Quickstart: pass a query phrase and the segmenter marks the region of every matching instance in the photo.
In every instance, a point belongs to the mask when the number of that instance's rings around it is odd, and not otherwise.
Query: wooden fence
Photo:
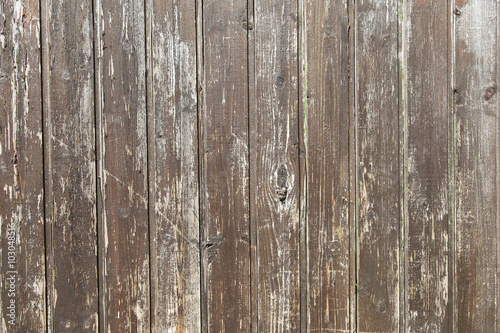
[[[0,4],[0,114],[1,332],[464,332],[500,332],[500,205],[499,56],[499,0],[4,0]]]

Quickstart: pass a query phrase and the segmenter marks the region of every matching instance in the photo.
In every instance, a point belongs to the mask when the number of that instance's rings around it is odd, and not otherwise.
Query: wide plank
[[[201,332],[199,219],[199,197],[197,97],[197,13],[195,9],[198,1],[150,0],[147,4],[148,67],[149,77],[148,82],[149,156],[151,243],[152,332]]]
[[[44,135],[45,209],[46,216],[47,276],[47,328],[49,332],[98,332],[98,290],[97,267],[96,203],[95,125],[94,102],[94,72],[92,0],[43,0],[42,5],[42,47]]]
[[[1,310],[0,332],[45,332],[45,267],[44,218],[43,163],[43,152],[41,84],[40,29],[40,6],[38,1],[4,1],[0,6],[0,112],[0,182],[1,186],[0,205],[0,224],[2,237],[0,252],[2,273]]]
[[[454,2],[454,55],[453,90],[455,121],[454,127],[455,158],[456,246],[456,295],[457,321],[456,332],[495,332],[499,330],[498,315],[498,258],[497,254],[499,211],[499,143],[498,70],[498,5],[497,1],[475,0],[465,1],[459,0]]]
[[[259,332],[300,332],[300,276],[299,245],[299,183],[300,177],[298,147],[298,47],[298,3],[284,0],[277,1],[255,0],[252,32],[254,44],[250,46],[254,57],[254,71],[251,77],[254,93],[250,101],[251,109],[250,138],[251,220],[255,224],[256,254],[255,263],[257,284],[252,296],[257,298],[257,308],[251,310],[257,312],[258,322],[257,326]]]
[[[312,332],[349,331],[351,325],[350,318],[350,311],[354,301],[350,286],[350,269],[355,263],[351,261],[349,213],[350,189],[350,147],[352,143],[350,135],[349,71],[349,24],[348,1],[304,1],[303,46],[304,80],[302,97],[304,105],[304,118],[303,133],[305,148],[305,162],[304,175],[306,182],[304,189],[307,209],[305,213],[306,232],[307,264],[303,269],[307,277],[307,297],[303,303],[307,308],[307,329]]]
[[[357,251],[358,332],[395,332],[399,330],[400,320],[400,233],[401,229],[400,206],[399,103],[398,25],[399,13],[398,1],[390,0],[362,0],[356,3],[355,29],[356,39],[355,61],[356,153],[357,185],[356,183]]]
[[[247,2],[242,0],[204,1],[202,5],[203,29],[202,46],[203,58],[201,75],[202,103],[200,114],[201,215],[202,277],[202,332],[250,332],[250,250],[249,195],[248,124],[247,17]]]
[[[149,330],[150,313],[149,304],[150,292],[149,288],[148,195],[147,161],[145,29],[144,4],[143,0],[94,0],[96,76],[96,111],[98,192],[99,272],[100,325],[101,331],[114,332],[144,332]]]
[[[449,95],[448,38],[448,6],[446,1],[438,0],[409,1],[404,4],[404,64],[403,68],[405,133],[405,170],[406,244],[406,278],[405,323],[407,332],[449,332],[450,313],[449,290],[449,265],[450,243],[449,231],[451,227],[449,202],[450,198],[449,191],[450,178],[448,174],[448,145],[449,123],[448,100]]]

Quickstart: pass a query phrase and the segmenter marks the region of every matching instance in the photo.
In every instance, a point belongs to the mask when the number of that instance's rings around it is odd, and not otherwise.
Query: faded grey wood
[[[62,0],[42,1],[42,48],[44,131],[44,151],[46,234],[47,256],[47,323],[49,332],[98,332],[97,238],[96,233],[96,177],[95,150],[93,38],[92,2],[87,0],[70,1]]]
[[[250,169],[252,219],[256,225],[256,256],[255,273],[257,286],[251,286],[257,290],[252,295],[257,298],[257,309],[251,309],[257,312],[258,321],[257,326],[259,332],[300,332],[299,221],[299,200],[298,121],[298,11],[297,2],[254,0],[254,25],[252,50],[254,54],[254,71],[253,82],[255,94],[250,102],[252,109],[250,128],[251,132],[250,147],[251,171]]]
[[[200,303],[199,202],[197,98],[197,47],[196,12],[196,1],[160,1],[152,0],[147,2],[148,66],[150,70],[148,85],[150,189],[152,319],[152,332],[199,332],[201,328]]]
[[[457,332],[493,332],[499,330],[498,315],[498,301],[499,293],[497,285],[498,265],[497,253],[499,212],[499,149],[498,72],[498,3],[493,1],[472,0],[454,2],[454,29],[455,35],[453,84],[454,94],[455,129],[455,178],[456,190],[455,194],[456,206],[456,272]]]
[[[145,23],[143,1],[129,0],[94,0],[96,76],[96,116],[98,175],[99,267],[100,330],[110,332],[144,332],[150,329],[150,318],[148,205],[147,150],[146,108]]]
[[[201,230],[202,262],[202,332],[250,332],[250,219],[249,215],[248,104],[248,81],[247,2],[242,0],[202,2],[203,34],[203,62],[201,74],[202,103],[200,113]]]
[[[450,178],[448,174],[448,141],[449,125],[448,98],[449,94],[448,75],[448,7],[446,1],[434,0],[430,1],[410,1],[405,3],[404,10],[403,35],[404,40],[403,91],[405,126],[405,149],[404,154],[405,172],[405,217],[407,225],[406,233],[405,278],[405,323],[407,332],[450,332],[449,272],[449,226],[452,222],[449,218],[449,190]]]
[[[302,96],[304,107],[304,115],[303,134],[305,146],[305,166],[303,170],[306,181],[304,190],[307,209],[304,213],[307,233],[307,266],[301,269],[306,270],[307,297],[304,301],[307,307],[307,331],[350,331],[350,312],[353,302],[350,286],[350,267],[355,264],[351,260],[349,215],[350,187],[350,147],[351,142],[349,135],[350,124],[349,95],[349,22],[347,1],[304,1],[304,34],[302,47],[304,68],[304,89]]]
[[[0,224],[2,238],[0,252],[2,272],[1,277],[0,332],[37,332],[45,330],[45,273],[43,165],[42,107],[41,99],[40,18],[39,1],[5,1],[0,6],[0,190]]]
[[[400,79],[398,69],[398,22],[399,18],[398,1],[362,0],[356,3],[355,89],[357,176],[356,192],[357,240],[357,276],[358,332],[395,332],[399,330],[400,320],[400,297],[399,293],[400,279],[400,210],[399,117],[399,108],[398,99]]]

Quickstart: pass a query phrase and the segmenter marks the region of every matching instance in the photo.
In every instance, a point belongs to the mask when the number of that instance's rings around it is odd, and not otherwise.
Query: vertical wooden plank
[[[307,180],[306,189],[307,210],[306,214],[308,262],[306,266],[308,279],[308,296],[305,301],[309,309],[307,319],[310,331],[350,331],[350,264],[350,259],[349,204],[350,170],[349,129],[350,123],[349,100],[349,21],[347,1],[328,1],[320,2],[308,0],[304,2],[305,10],[304,33],[305,43],[302,47],[304,54],[306,88],[304,92],[304,136],[306,155],[305,176]]]
[[[358,288],[357,283],[357,252],[358,248],[357,239],[357,169],[356,120],[356,56],[356,14],[355,0],[348,0],[348,32],[349,54],[348,74],[349,82],[349,151],[349,208],[348,212],[349,216],[349,231],[350,253],[349,257],[350,261],[349,265],[350,279],[350,315],[350,331],[355,333],[358,329],[358,311],[357,292]]]
[[[145,31],[144,4],[142,0],[94,0],[94,7],[96,46],[96,108],[98,167],[98,190],[100,314],[101,330],[109,332],[144,332],[150,330],[149,289],[148,196],[147,161],[146,96],[145,51]]]
[[[499,218],[497,209],[499,185],[498,172],[498,120],[499,116],[497,70],[498,70],[497,1],[474,0],[466,1],[459,0],[454,2],[455,12],[455,47],[453,51],[455,56],[454,83],[456,166],[456,224],[457,236],[456,270],[458,323],[457,328],[459,332],[498,332],[497,304],[498,298],[497,277],[498,267],[496,247]]]
[[[196,5],[196,1],[179,1],[175,0],[163,1],[152,0],[148,2],[148,36],[150,43],[148,48],[149,66],[151,73],[148,88],[150,92],[149,112],[150,168],[151,221],[152,227],[151,239],[152,287],[152,332],[199,332],[201,328],[200,297],[199,211],[197,100],[197,86],[196,13],[193,9]]]
[[[259,253],[258,241],[258,234],[259,220],[254,217],[258,212],[258,206],[254,203],[256,202],[257,192],[251,189],[256,186],[254,177],[256,166],[256,159],[252,157],[253,142],[256,130],[257,116],[257,107],[256,98],[257,94],[256,87],[256,60],[257,56],[256,51],[255,6],[258,5],[257,0],[247,0],[247,21],[248,69],[248,91],[249,123],[250,140],[249,145],[250,150],[249,154],[250,170],[249,169],[250,185],[249,191],[250,199],[250,257],[250,288],[251,286],[250,295],[251,323],[250,325],[252,333],[259,333],[259,322],[260,318],[259,305],[259,298],[260,298],[258,257]]]
[[[98,328],[98,298],[96,226],[96,182],[95,159],[93,36],[92,4],[90,0],[69,1],[65,0],[42,1],[42,49],[44,128],[44,141],[46,204],[47,288],[48,332],[96,332]]]
[[[400,301],[399,292],[400,272],[399,251],[400,223],[399,180],[399,122],[398,101],[399,85],[398,60],[398,2],[391,0],[362,0],[356,3],[356,62],[355,66],[357,127],[356,132],[357,162],[357,197],[358,287],[358,332],[398,332],[400,323],[399,312]]]
[[[298,8],[296,1],[278,1],[254,0],[254,43],[255,61],[254,86],[255,92],[254,99],[250,101],[253,111],[252,115],[250,148],[251,166],[252,211],[251,218],[256,224],[256,245],[257,293],[252,295],[258,298],[258,331],[267,332],[300,332],[300,286],[299,263],[299,195],[298,116]]]
[[[250,279],[249,214],[248,108],[247,33],[247,2],[243,0],[226,0],[222,1],[203,2],[203,60],[203,103],[200,116],[201,122],[201,149],[202,215],[203,277],[202,296],[205,303],[202,310],[204,332],[250,332]]]
[[[404,60],[404,83],[405,150],[406,178],[405,199],[407,231],[406,272],[406,332],[449,332],[448,272],[449,238],[448,233],[449,215],[448,138],[448,33],[448,1],[436,0],[429,1],[409,1],[404,4]]]
[[[1,254],[1,313],[0,332],[37,332],[45,330],[44,208],[43,191],[43,162],[40,45],[40,10],[38,1],[28,1],[8,1],[0,3],[0,90],[3,94],[0,98],[0,181],[2,194],[0,198]]]

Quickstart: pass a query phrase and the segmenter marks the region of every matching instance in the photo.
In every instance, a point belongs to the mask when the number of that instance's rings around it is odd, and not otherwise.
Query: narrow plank
[[[356,11],[355,0],[348,0],[347,6],[348,8],[348,29],[349,57],[348,68],[349,88],[348,92],[349,96],[349,155],[349,230],[350,253],[349,258],[350,285],[349,287],[350,293],[350,326],[349,328],[351,332],[356,332],[358,328],[357,277],[357,251],[358,247],[357,240],[357,161],[356,129],[357,127],[356,120],[356,63]]]
[[[428,1],[407,1],[404,6],[404,57],[405,65],[403,70],[406,131],[405,140],[406,187],[405,199],[407,231],[406,242],[406,327],[405,332],[449,332],[448,265],[449,245],[448,226],[450,222],[449,217],[448,135],[449,131],[448,126],[448,11],[447,1],[439,0]]]
[[[151,75],[148,87],[151,91],[149,107],[150,172],[151,216],[152,231],[151,235],[152,291],[152,332],[201,332],[200,293],[199,212],[197,96],[197,86],[196,13],[193,9],[196,5],[196,1],[163,1],[153,0],[148,2],[148,35],[151,39],[148,51]]]
[[[400,304],[399,289],[400,277],[399,242],[401,226],[399,192],[400,181],[399,150],[399,120],[398,103],[399,85],[398,60],[398,23],[399,15],[398,2],[393,0],[362,0],[356,3],[356,71],[355,75],[356,85],[356,105],[357,193],[356,210],[357,222],[358,328],[358,332],[399,332],[399,310]]]
[[[47,323],[49,332],[98,332],[98,293],[97,270],[95,138],[92,1],[88,0],[69,1],[63,0],[42,1],[42,49],[44,129],[46,238],[47,254]]]
[[[99,282],[100,314],[100,323],[102,330],[109,332],[144,332],[150,329],[149,288],[148,197],[147,160],[146,97],[145,50],[145,31],[144,4],[142,0],[94,0],[94,14],[96,26],[95,40],[96,74],[96,109],[98,177]]]
[[[43,168],[42,121],[40,54],[40,10],[38,1],[7,1],[0,4],[0,90],[2,94],[0,102],[0,181],[2,192],[0,199],[0,222],[2,238],[0,251],[1,255],[2,279],[0,332],[40,332],[45,330],[45,292]]]
[[[476,0],[454,2],[455,24],[455,49],[453,50],[455,59],[454,80],[455,125],[456,165],[456,268],[458,332],[498,332],[497,303],[498,298],[497,277],[498,267],[496,247],[499,218],[498,211],[498,197],[499,189],[498,166],[499,143],[498,120],[499,116],[497,70],[498,65],[497,2]]]
[[[250,332],[250,296],[249,197],[248,124],[247,17],[247,1],[241,0],[218,1],[203,2],[203,53],[202,94],[203,102],[200,116],[201,133],[200,146],[202,194],[202,265],[203,332]]]
[[[250,141],[252,210],[251,218],[256,224],[256,245],[257,293],[252,296],[257,297],[258,331],[265,332],[300,332],[299,203],[299,191],[298,130],[298,6],[297,2],[254,0],[254,84],[255,94],[250,102],[255,113],[251,118],[251,137]]]
[[[306,189],[307,210],[306,214],[308,263],[306,268],[308,279],[308,295],[307,299],[309,331],[349,331],[351,302],[350,281],[350,258],[349,202],[350,198],[350,150],[349,130],[350,126],[349,97],[349,29],[348,0],[342,1],[305,1],[304,44],[302,48],[304,53],[306,88],[304,92],[305,111],[304,134],[306,157],[305,175],[307,180]]]
[[[257,215],[258,207],[255,203],[257,192],[251,189],[255,186],[254,174],[256,167],[256,160],[252,156],[251,150],[249,154],[250,166],[250,194],[250,251],[250,277],[251,279],[250,284],[251,288],[250,292],[251,324],[251,332],[255,333],[259,332],[259,291],[258,244],[258,231],[259,220],[253,217]],[[249,129],[251,137],[250,136],[249,148],[252,149],[257,116],[256,89],[256,49],[255,10],[256,0],[247,0],[247,15],[248,73]]]

